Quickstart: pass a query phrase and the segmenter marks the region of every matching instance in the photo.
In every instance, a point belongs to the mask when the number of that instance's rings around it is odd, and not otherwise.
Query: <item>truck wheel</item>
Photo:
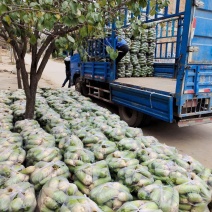
[[[75,86],[75,90],[81,93],[82,93],[82,90],[80,78],[79,76],[77,79],[76,77]]]
[[[123,106],[119,106],[119,114],[120,118],[126,122],[127,122],[128,125],[132,127],[141,127],[145,126],[149,124],[151,120],[151,117],[147,115],[131,109]]]
[[[142,116],[139,123],[138,124],[139,127],[144,127],[150,125],[152,118],[151,116],[141,113]]]
[[[86,83],[84,82],[82,82],[81,87],[82,91],[82,95],[86,96],[87,97],[89,93],[89,89],[90,88],[86,87]]]
[[[140,122],[138,124],[138,120],[140,120],[141,114],[137,111],[131,109],[123,106],[119,106],[119,114],[120,118],[126,122],[127,122],[128,125],[132,127],[136,127],[139,126]]]

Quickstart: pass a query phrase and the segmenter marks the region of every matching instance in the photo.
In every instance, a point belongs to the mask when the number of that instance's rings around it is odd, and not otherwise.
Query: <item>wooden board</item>
[[[131,85],[138,86],[142,88],[147,88],[161,91],[168,92],[173,94],[175,93],[176,85],[176,79],[165,78],[155,77],[141,77],[135,78],[131,77],[133,78],[120,78],[114,81],[124,84],[129,85]]]

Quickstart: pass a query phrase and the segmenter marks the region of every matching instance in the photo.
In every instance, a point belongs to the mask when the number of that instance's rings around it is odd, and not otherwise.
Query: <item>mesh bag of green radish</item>
[[[139,63],[138,59],[137,54],[131,53],[130,58],[131,56],[131,62],[133,66],[140,64]]]
[[[124,127],[125,132],[125,136],[129,138],[134,138],[138,137],[143,136],[143,132],[140,128],[136,128],[125,126],[127,127]]]
[[[164,211],[160,210],[155,202],[143,200],[135,200],[137,201],[132,201],[124,203],[122,207],[117,210],[117,212],[162,212]]]
[[[136,165],[134,166],[130,166],[119,170],[117,176],[117,180],[118,178],[119,182],[125,185],[132,191],[137,191],[144,186],[154,183],[154,180],[152,174],[149,172],[147,167],[145,166],[140,165]]]
[[[124,138],[125,138],[125,134],[126,132],[125,128],[124,128],[120,126],[119,128],[119,126],[117,127],[108,129],[108,131],[105,131],[105,133],[109,139],[109,140],[113,141],[117,142],[115,141],[119,141]]]
[[[14,102],[12,106],[11,104],[11,108],[13,111],[13,117],[14,121],[23,120],[24,118],[26,104],[26,100],[19,100],[15,102]],[[35,118],[35,117],[36,116],[32,117]]]
[[[117,74],[119,78],[121,78],[125,77],[125,64],[120,62],[117,66]]]
[[[84,146],[89,148],[93,146],[94,144],[104,142],[102,141],[108,140],[106,136],[100,131],[95,129],[91,129],[93,130],[89,130],[87,133],[86,137],[83,138],[82,141],[84,145]]]
[[[170,212],[170,211],[174,212],[178,212],[179,210],[179,195],[178,191],[174,188],[170,186],[166,186],[161,183],[161,181],[156,181],[154,184],[148,185],[138,190],[138,198],[141,200],[149,200],[155,202],[158,206],[163,212]]]
[[[42,129],[41,131],[37,131],[40,133],[33,134],[33,133],[26,138],[24,138],[25,142],[25,149],[28,150],[32,148],[40,146],[45,147],[54,147],[55,145],[55,140],[54,136],[51,135],[45,132],[42,132]]]
[[[128,52],[123,59],[122,59],[125,64],[127,64],[131,62],[130,59],[130,52]]]
[[[75,135],[70,135],[72,136],[69,136],[62,138],[59,142],[58,148],[64,153],[64,152],[69,146],[73,146],[83,148],[83,144],[81,140]]]
[[[65,164],[65,163],[61,161],[45,162],[42,161],[37,163],[36,162],[35,166],[30,166],[21,171],[23,172],[22,173],[31,175],[30,176],[30,181],[34,186],[36,191],[40,190],[43,185],[50,179],[54,177],[61,176],[62,176],[66,178],[70,177],[70,173],[68,168]]]
[[[82,196],[84,195],[80,192],[75,184],[69,183],[69,182],[66,178],[62,177],[53,177],[53,178],[46,182],[39,193],[38,198],[38,207],[39,211],[51,211],[53,212],[59,210],[61,207],[66,201],[69,196]]]
[[[11,104],[12,102],[12,100],[10,94],[11,94],[10,91],[5,90],[1,90],[0,93],[0,103],[7,104]]]
[[[202,164],[190,156],[186,155],[177,154],[176,157],[173,158],[173,161],[180,166],[184,168],[189,172],[193,172],[197,174],[199,174],[203,172],[205,168],[204,167]]]
[[[211,190],[212,188],[212,169],[206,168],[207,169],[203,169],[205,170],[199,174],[200,178],[208,185]]]
[[[112,153],[118,150],[116,144],[116,143],[109,141],[104,141],[101,143],[97,144],[93,145],[93,146],[91,150],[93,152],[96,159],[97,160],[102,160],[106,159],[107,156]]]
[[[120,151],[121,149],[121,151],[125,150],[134,151],[132,152],[136,151],[140,152],[142,148],[145,148],[145,146],[139,141],[132,138],[125,138],[121,140],[117,143],[117,145]]]
[[[144,162],[153,159],[162,159],[166,160],[171,159],[176,156],[177,158],[177,152],[176,148],[172,147],[162,144],[155,144],[157,145],[152,145],[152,146],[148,148],[144,148],[137,152],[137,156],[140,161],[140,162]]]
[[[47,147],[37,146],[39,147],[35,147],[28,150],[26,158],[26,162],[27,166],[34,165],[38,162],[42,161],[49,162],[54,161],[58,161],[62,159],[62,156],[59,149],[55,147]]]
[[[212,198],[212,192],[206,183],[202,180],[195,174],[191,173],[189,177],[187,178],[187,182],[183,183],[179,185],[175,186],[175,188],[179,193],[179,209],[182,211],[186,211],[205,212],[209,212],[208,208],[208,204],[211,202]]]
[[[4,113],[0,111],[0,121],[1,119],[0,125],[1,129],[9,130],[13,129],[13,122],[12,124],[13,120],[13,116],[9,114],[6,113],[6,110],[5,113]],[[1,103],[0,106],[1,107],[2,107]]]
[[[153,145],[161,144],[159,142],[155,137],[151,136],[138,136],[140,137],[136,137],[135,140],[137,140],[141,142],[146,148],[151,147]]]
[[[6,130],[0,130],[0,144],[1,148],[4,147],[8,147],[15,144],[18,147],[22,147],[23,143],[23,140],[20,134],[18,133],[14,133],[10,131]]]
[[[65,124],[62,124],[58,125],[52,128],[51,130],[51,134],[54,135],[55,139],[56,139],[56,143],[59,143],[60,139],[61,139],[70,135],[71,135],[71,130],[67,127],[63,125]]]
[[[11,185],[3,189],[0,189],[0,211],[14,212],[25,211],[32,212],[35,210],[36,206],[36,201],[35,192],[33,187],[34,186],[27,182],[22,182],[20,183]]]
[[[104,212],[97,206],[98,205],[94,202],[89,198],[85,196],[73,196],[75,195],[68,197],[65,202],[62,206],[59,211],[62,212]]]
[[[130,51],[132,53],[138,53],[140,49],[140,44],[141,46],[140,40],[134,39],[135,40],[131,40],[131,44]]]
[[[25,150],[20,147],[19,147],[15,145],[10,145],[12,146],[4,147],[0,148],[0,164],[5,164],[9,165],[22,164],[24,162],[26,154]]]
[[[22,182],[27,182],[29,180],[29,176],[25,174],[22,174],[21,172],[25,167],[22,165],[16,164],[18,165],[8,165],[2,164],[4,165],[0,165],[0,188],[4,188],[9,186],[13,184],[16,184]]]
[[[126,64],[125,67],[125,77],[131,77],[133,73],[133,66],[130,62]],[[130,56],[129,55],[129,57],[130,57]]]
[[[104,160],[96,163],[90,164],[85,164],[76,168],[74,173],[74,177],[75,181],[74,182],[77,186],[84,194],[89,195],[91,190],[95,187],[97,186],[111,181],[111,177],[110,174],[109,169],[106,162]]]
[[[93,163],[95,160],[94,153],[86,149],[78,147],[73,147],[71,146],[67,148],[64,155],[64,161],[67,165],[70,171],[73,173],[76,167],[80,166],[86,163]]]
[[[150,159],[152,160],[142,163],[143,165],[147,165],[149,170],[153,175],[154,179],[160,180],[168,184],[173,185],[179,184],[183,182],[185,182],[185,180],[187,177],[187,170],[179,166],[174,162],[170,160],[156,159]]]
[[[132,201],[133,199],[132,195],[130,194],[129,189],[125,186],[117,182],[110,182],[98,186],[91,190],[90,197],[93,200],[100,206],[106,206],[110,209],[115,211],[121,207],[125,202]]]
[[[136,165],[140,163],[139,162],[136,158],[135,160],[136,154],[136,153],[129,151],[115,151],[115,152],[108,155],[106,159],[106,161],[108,165],[112,175],[113,174],[117,173],[121,168],[127,167],[132,165]]]
[[[40,126],[36,120],[32,120],[24,119],[26,120],[18,121],[15,123],[15,128],[14,128],[16,132],[20,132],[19,133],[25,129],[29,128],[31,130],[32,128],[36,129],[36,128],[40,127]]]

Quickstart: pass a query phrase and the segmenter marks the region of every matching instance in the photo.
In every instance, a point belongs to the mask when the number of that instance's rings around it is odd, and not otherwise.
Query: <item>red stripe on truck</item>
[[[211,89],[200,89],[199,92],[211,92]]]
[[[196,28],[196,24],[197,22],[195,17],[193,20],[193,23],[192,23],[194,30]]]
[[[186,94],[194,94],[194,90],[187,90],[183,92]]]

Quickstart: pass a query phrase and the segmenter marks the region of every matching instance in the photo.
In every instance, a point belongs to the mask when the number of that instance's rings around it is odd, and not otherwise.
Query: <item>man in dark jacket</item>
[[[71,86],[71,77],[70,66],[70,62],[71,58],[69,54],[64,60],[65,65],[66,77],[62,85],[63,88],[68,81],[69,81],[68,88],[72,87]]]

